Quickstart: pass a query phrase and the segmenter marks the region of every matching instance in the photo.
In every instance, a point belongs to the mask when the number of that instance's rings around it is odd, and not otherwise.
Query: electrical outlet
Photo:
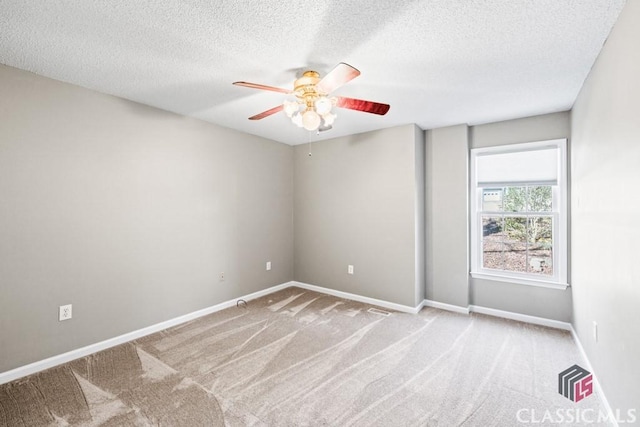
[[[269,261],[267,262],[266,263],[266,270],[269,271],[271,270],[271,262]]]
[[[226,280],[225,279],[225,274],[224,272],[220,272],[219,276],[219,280],[222,281]]]
[[[354,273],[354,266],[352,265],[348,265],[348,274],[353,275]]]
[[[598,341],[598,327],[597,322],[593,321],[593,337],[595,342],[597,343]]]
[[[61,321],[68,320],[72,318],[72,304],[67,304],[69,305],[63,305],[59,307],[59,321]]]

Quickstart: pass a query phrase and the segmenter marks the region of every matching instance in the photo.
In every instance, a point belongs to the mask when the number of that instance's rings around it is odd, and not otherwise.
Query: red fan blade
[[[239,82],[234,82],[233,85],[242,86],[255,89],[271,91],[289,94],[293,92],[291,90],[275,87],[264,85],[253,83],[246,82],[242,81],[237,81]]]
[[[279,105],[279,106],[273,108],[265,111],[256,115],[249,117],[249,120],[259,120],[274,114],[283,110],[283,105]]]
[[[385,115],[388,111],[390,109],[390,105],[369,101],[351,98],[341,97],[337,97],[336,107],[343,108],[360,111],[369,113],[381,115]]]
[[[332,69],[329,73],[316,84],[317,91],[328,94],[360,75],[360,71],[353,67],[345,63],[340,63]]]

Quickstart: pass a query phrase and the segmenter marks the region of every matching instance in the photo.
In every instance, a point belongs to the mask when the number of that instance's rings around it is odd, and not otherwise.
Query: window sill
[[[472,278],[496,281],[511,283],[516,284],[562,290],[566,290],[569,284],[565,283],[560,283],[541,280],[530,279],[517,277],[494,274],[471,272],[471,276]]]

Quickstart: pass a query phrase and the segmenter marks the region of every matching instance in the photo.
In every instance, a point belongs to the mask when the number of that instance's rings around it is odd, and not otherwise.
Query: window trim
[[[569,286],[568,281],[568,176],[567,149],[567,139],[556,139],[541,141],[479,148],[470,150],[470,216],[470,275],[474,278],[559,289],[565,289]],[[478,235],[482,231],[481,216],[486,213],[481,210],[482,204],[482,188],[477,183],[476,162],[478,157],[484,155],[538,150],[552,147],[558,149],[558,164],[557,183],[552,188],[554,209],[548,213],[554,216],[553,237],[553,251],[554,273],[553,277],[543,276],[530,273],[524,273],[482,268],[482,236]],[[499,183],[500,186],[546,185],[545,183],[529,182]]]

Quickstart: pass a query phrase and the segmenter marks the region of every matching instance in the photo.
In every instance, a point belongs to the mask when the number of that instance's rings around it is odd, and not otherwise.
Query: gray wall
[[[640,377],[640,335],[637,330],[640,323],[640,264],[638,260],[640,236],[640,124],[640,50],[637,45],[640,38],[640,2],[628,1],[581,91],[572,111],[572,230],[573,242],[572,259],[574,303],[574,326],[597,375],[612,408],[624,411],[632,407],[640,412],[640,389],[637,384]],[[592,325],[594,321],[598,323],[598,342],[593,338]]]
[[[495,123],[472,126],[460,125],[426,131],[426,197],[427,201],[426,220],[426,299],[466,308],[469,304],[495,309],[568,322],[571,317],[571,289],[560,290],[480,279],[472,279],[469,275],[468,161],[470,149],[484,147],[570,137],[570,115],[568,111]]]
[[[48,79],[0,65],[0,307],[0,372],[100,341],[293,279],[293,151],[291,147]],[[58,305],[73,303],[73,320],[57,322]],[[265,271],[265,261],[273,262],[273,271]],[[218,273],[224,271],[227,279],[220,283]]]
[[[469,304],[468,275],[469,271],[468,262],[468,127],[463,125],[430,130],[426,132],[426,181],[427,185],[426,236],[427,247],[426,276],[426,299],[466,308]]]
[[[414,126],[414,138],[416,142],[414,155],[416,188],[416,195],[415,218],[414,216],[416,238],[415,243],[416,270],[415,275],[416,282],[415,291],[415,306],[422,303],[425,298],[426,292],[426,224],[425,220],[426,214],[426,163],[425,159],[426,151],[426,141],[425,132],[417,126]]]
[[[471,279],[471,304],[484,307],[551,319],[567,322],[571,321],[572,303],[572,295],[571,288],[561,290],[480,279]],[[569,139],[571,134],[569,112],[563,112],[474,126],[470,130],[470,148],[476,148],[563,138]]]
[[[504,145],[518,143],[531,142],[570,137],[570,112],[559,112],[555,113],[479,125],[471,127],[471,135],[470,148],[479,148]]]
[[[423,291],[420,274],[424,270],[423,259],[417,259],[423,234],[419,235],[417,220],[424,193],[419,183],[423,141],[414,124],[314,143],[311,148],[313,155],[308,156],[309,146],[295,146],[294,175],[295,186],[294,205],[295,231],[294,280],[328,288],[384,300],[413,307],[421,300]],[[354,265],[354,275],[347,275],[348,264]]]

